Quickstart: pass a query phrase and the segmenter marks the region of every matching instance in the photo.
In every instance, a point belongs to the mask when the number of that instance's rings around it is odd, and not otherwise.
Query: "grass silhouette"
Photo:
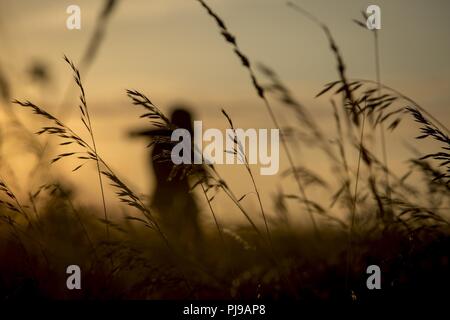
[[[262,64],[258,68],[267,85],[258,79],[249,58],[242,51],[222,19],[203,0],[197,0],[213,19],[250,76],[252,84],[274,123],[283,133],[283,142],[289,164],[279,179],[293,179],[298,190],[280,190],[276,195],[272,211],[262,204],[260,191],[240,142],[236,139],[233,151],[244,159],[246,173],[252,183],[252,190],[239,197],[213,165],[176,165],[172,177],[182,176],[190,180],[192,192],[199,191],[204,199],[203,205],[213,217],[214,228],[204,227],[204,240],[195,251],[174,241],[160,225],[160,218],[142,196],[132,188],[110,167],[97,148],[81,75],[74,63],[65,57],[74,75],[75,85],[80,93],[79,117],[89,136],[89,141],[44,108],[25,100],[13,100],[16,106],[32,113],[45,124],[36,134],[55,140],[67,150],[54,156],[51,163],[68,159],[77,160],[74,173],[88,163],[94,164],[101,191],[102,212],[78,203],[73,190],[60,181],[45,183],[36,190],[28,190],[28,199],[20,198],[4,178],[0,176],[0,260],[7,263],[0,264],[0,299],[43,298],[76,299],[297,299],[305,302],[328,301],[350,303],[398,300],[410,301],[438,297],[449,287],[448,263],[449,259],[450,229],[447,212],[450,205],[450,139],[447,127],[412,99],[381,83],[378,70],[376,81],[351,78],[347,76],[343,57],[328,27],[315,17],[291,2],[289,6],[314,22],[323,30],[337,64],[338,80],[328,83],[317,94],[318,100],[328,96],[336,127],[333,136],[327,136],[305,106],[297,100],[273,69]],[[389,167],[384,146],[381,161],[364,136],[376,130],[384,137],[397,128],[403,121],[419,125],[417,138],[433,141],[440,149],[409,160],[410,171],[401,177]],[[292,156],[297,151],[288,139],[299,135],[303,143],[322,152],[332,170],[333,176],[326,177],[303,166],[295,165]],[[176,125],[144,94],[136,90],[126,90],[131,105],[143,109],[141,117],[161,132],[175,129]],[[226,195],[246,220],[245,224],[226,226],[215,212],[219,192]],[[298,127],[289,132],[278,125],[275,108],[268,100],[269,94],[298,119]],[[119,200],[127,206],[124,219],[114,218],[106,204],[103,180],[107,181]],[[75,263],[83,270],[83,291],[70,291],[65,288],[65,267]],[[382,295],[366,288],[366,268],[374,263],[382,269]],[[290,216],[308,214],[313,221],[311,229],[301,228],[290,220]],[[252,194],[256,196],[260,207],[254,213],[241,201]],[[151,147],[159,143],[171,143],[167,135],[154,135]],[[313,188],[320,190],[321,203],[310,197]],[[408,180],[412,174],[421,176],[421,186]],[[234,130],[233,118],[223,110],[228,125]],[[170,153],[157,155],[158,161],[170,161]],[[299,203],[302,209],[291,209],[290,202]],[[356,159],[350,158],[353,150],[358,155]]]

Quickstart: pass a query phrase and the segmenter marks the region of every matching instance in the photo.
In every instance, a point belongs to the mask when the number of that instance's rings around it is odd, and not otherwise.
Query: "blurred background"
[[[125,89],[137,89],[144,93],[165,112],[169,114],[171,105],[182,102],[192,106],[195,120],[203,120],[205,127],[226,128],[228,123],[219,110],[224,107],[233,119],[235,126],[243,128],[269,128],[273,125],[262,103],[255,94],[247,73],[220,35],[216,26],[196,1],[181,0],[159,1],[134,0],[116,2],[103,25],[103,37],[91,60],[81,70],[99,153],[123,179],[141,193],[150,194],[153,184],[144,141],[129,139],[127,131],[146,126],[146,121],[138,118],[140,112],[133,107],[125,93]],[[349,78],[375,79],[375,73],[372,35],[355,24],[352,19],[361,19],[361,12],[371,3],[381,7],[380,51],[381,65],[381,81],[416,100],[444,124],[448,124],[450,96],[450,44],[448,40],[450,31],[450,2],[444,0],[424,1],[305,1],[297,1],[304,8],[313,13],[330,27],[347,64]],[[78,113],[78,94],[73,84],[71,71],[61,57],[65,54],[78,65],[82,63],[105,7],[105,1],[0,0],[0,72],[4,97],[31,101],[60,117],[76,130],[83,130]],[[326,83],[337,79],[336,64],[322,31],[310,21],[295,13],[281,0],[217,0],[208,2],[223,18],[242,49],[254,63],[259,62],[271,67],[317,120],[321,128],[333,139],[334,129],[333,113],[328,97],[314,98]],[[3,168],[2,175],[19,194],[42,184],[34,174],[37,158],[22,139],[5,139],[11,132],[11,117],[17,117],[29,130],[36,131],[40,124],[29,113],[12,106],[4,98],[1,102],[1,161],[9,164],[10,170]],[[423,153],[430,147],[426,142],[416,144],[417,126],[410,120],[403,122],[398,130],[387,136],[389,164],[399,176],[407,172],[405,162],[411,155],[411,143]],[[71,173],[76,163],[63,160],[53,165],[53,170],[75,189],[78,202],[101,207],[94,166]],[[254,165],[256,179],[263,195],[263,202],[270,208],[273,194],[280,188],[288,190],[294,185],[290,179],[279,176],[260,176]],[[330,168],[325,158],[301,148],[295,148],[295,162],[318,172],[326,178]],[[218,167],[238,195],[251,191],[251,180],[242,178],[244,167],[223,165]],[[81,30],[67,30],[66,25],[66,8],[73,3],[81,7]],[[285,127],[295,125],[295,117],[283,106],[272,99],[276,114]],[[237,218],[224,196],[217,209],[225,223]],[[289,166],[281,149],[280,173]],[[256,197],[248,197],[245,205],[257,209]],[[117,200],[107,187],[109,206]],[[51,154],[56,155],[59,149],[51,142]],[[320,195],[311,191],[311,196],[320,199]],[[351,167],[356,167],[356,154],[352,163]]]

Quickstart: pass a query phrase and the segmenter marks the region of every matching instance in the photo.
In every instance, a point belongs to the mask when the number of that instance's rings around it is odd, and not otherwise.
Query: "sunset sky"
[[[135,0],[120,1],[108,24],[104,41],[88,73],[83,77],[99,151],[118,173],[141,193],[149,193],[151,182],[147,164],[145,141],[131,140],[126,136],[129,129],[146,126],[146,122],[141,120],[126,96],[125,89],[139,89],[167,113],[173,103],[184,102],[192,105],[196,119],[202,119],[207,127],[225,128],[227,124],[219,109],[224,108],[231,114],[236,126],[246,128],[269,128],[273,126],[263,105],[255,94],[247,73],[220,34],[214,22],[195,0]],[[380,49],[382,82],[413,98],[448,126],[450,117],[450,2],[445,0],[421,1],[398,0],[394,1],[336,1],[298,0],[299,4],[327,24],[335,37],[345,60],[350,78],[375,78],[372,34],[352,23],[370,3],[381,7]],[[32,101],[50,111],[58,113],[72,80],[70,70],[62,58],[64,54],[78,63],[92,34],[103,1],[0,0],[0,67],[9,79],[13,98]],[[325,132],[333,132],[333,119],[328,97],[314,98],[326,83],[337,79],[336,64],[322,31],[315,25],[288,7],[285,0],[209,0],[211,7],[222,16],[231,32],[235,35],[241,48],[253,62],[261,62],[273,68],[320,123]],[[80,189],[80,194],[94,205],[98,205],[98,189],[94,179],[95,171],[91,167],[72,175],[73,163],[56,165],[60,173]],[[412,122],[404,122],[400,131],[389,137],[389,152],[392,165],[401,169],[408,155],[405,143],[413,144],[417,128]],[[49,66],[51,81],[46,87],[35,86],[25,74],[34,60]],[[32,159],[22,153],[14,153],[9,164],[17,169],[21,187],[26,189]],[[242,182],[242,168],[221,168],[238,194],[250,190],[250,181]],[[66,25],[66,9],[71,3],[81,7],[81,30],[67,30]],[[79,128],[76,90],[69,91],[68,103],[62,107],[71,124]],[[271,203],[270,196],[283,181],[278,177],[258,177],[267,205]],[[298,162],[320,170],[323,161],[299,152],[296,157]],[[292,124],[292,117],[282,105],[273,102],[281,123]],[[33,129],[37,128],[32,117],[21,110],[17,113]],[[281,169],[288,167],[282,155]]]

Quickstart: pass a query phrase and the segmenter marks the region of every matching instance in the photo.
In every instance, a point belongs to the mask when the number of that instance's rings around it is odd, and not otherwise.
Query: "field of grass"
[[[188,180],[193,194],[204,204],[203,213],[211,216],[214,226],[204,226],[194,235],[186,231],[189,224],[180,219],[177,233],[164,225],[164,216],[171,213],[158,211],[136,190],[127,185],[120,174],[113,170],[98,152],[87,98],[90,88],[85,88],[79,68],[66,56],[65,61],[74,77],[74,86],[79,93],[78,112],[85,131],[77,132],[51,113],[23,97],[13,97],[11,117],[17,113],[33,113],[43,126],[34,136],[14,117],[24,138],[39,146],[43,163],[52,150],[46,147],[44,139],[51,139],[65,148],[66,152],[50,155],[52,160],[40,165],[43,176],[51,177],[53,163],[70,158],[80,163],[73,168],[74,174],[86,163],[94,163],[96,170],[92,175],[92,186],[101,189],[102,211],[78,203],[74,190],[58,179],[47,179],[38,190],[28,190],[28,197],[16,194],[8,181],[0,176],[0,300],[31,298],[46,299],[293,299],[305,302],[327,301],[357,303],[442,297],[449,288],[450,228],[448,210],[450,206],[450,139],[445,119],[438,120],[423,106],[399,92],[382,84],[377,45],[377,31],[367,31],[375,42],[376,80],[353,79],[348,77],[344,59],[331,32],[325,24],[295,4],[289,6],[322,30],[336,60],[337,80],[319,88],[317,98],[329,100],[330,112],[335,118],[335,135],[327,137],[303,104],[297,100],[278,75],[267,66],[256,66],[238,45],[238,41],[218,14],[203,1],[199,2],[239,60],[261,102],[261,110],[268,113],[275,127],[280,128],[274,102],[298,120],[298,127],[283,135],[280,150],[287,158],[285,174],[295,183],[293,189],[280,191],[274,199],[274,209],[265,207],[260,198],[260,188],[255,181],[251,166],[245,163],[245,178],[252,182],[250,193],[258,200],[258,206],[250,211],[226,183],[227,179],[213,165],[180,165],[173,168],[175,178]],[[401,176],[390,170],[386,146],[389,134],[403,123],[417,128],[417,137],[437,147],[435,152],[414,157],[407,162],[408,174]],[[142,122],[148,121],[156,128],[170,131],[177,127],[143,92],[127,90],[131,108],[142,108]],[[306,146],[302,151],[315,150],[326,158],[333,175],[325,177],[295,163],[298,151],[289,138],[299,134]],[[214,199],[217,193],[226,194],[246,221],[239,225],[224,225],[214,210],[221,204]],[[66,266],[78,264],[82,271],[82,290],[66,290]],[[103,188],[112,188],[126,209],[121,218],[111,214]],[[377,264],[382,272],[381,290],[368,290],[366,267]],[[290,220],[291,216],[308,216],[310,227],[301,226]],[[153,149],[157,144],[170,144],[166,135],[154,135]],[[313,200],[311,188],[320,192],[322,201]],[[241,144],[237,140],[232,152],[242,154]],[[169,161],[170,155],[160,153],[158,161]],[[234,129],[232,117],[222,111],[228,122]],[[377,136],[375,144],[367,141],[368,136]],[[181,195],[173,194],[173,202],[180,201]],[[171,197],[164,192],[153,199]]]

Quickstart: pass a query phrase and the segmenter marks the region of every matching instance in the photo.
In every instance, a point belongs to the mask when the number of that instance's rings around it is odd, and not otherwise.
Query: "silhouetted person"
[[[182,168],[177,168],[181,170],[174,170],[175,166],[171,160],[170,155],[172,148],[178,142],[170,142],[170,137],[173,130],[165,129],[152,129],[133,132],[131,136],[144,136],[150,138],[153,142],[153,146],[150,151],[150,166],[154,173],[156,184],[151,200],[151,207],[158,211],[158,219],[163,231],[168,238],[183,248],[188,248],[192,250],[197,250],[200,244],[201,234],[201,229],[199,223],[199,212],[197,204],[194,197],[190,191],[189,181],[189,177],[184,173]],[[171,117],[171,123],[178,128],[182,128],[188,130],[193,138],[193,130],[190,112],[185,109],[179,107],[172,112]],[[161,141],[161,137],[168,138],[168,141]]]

